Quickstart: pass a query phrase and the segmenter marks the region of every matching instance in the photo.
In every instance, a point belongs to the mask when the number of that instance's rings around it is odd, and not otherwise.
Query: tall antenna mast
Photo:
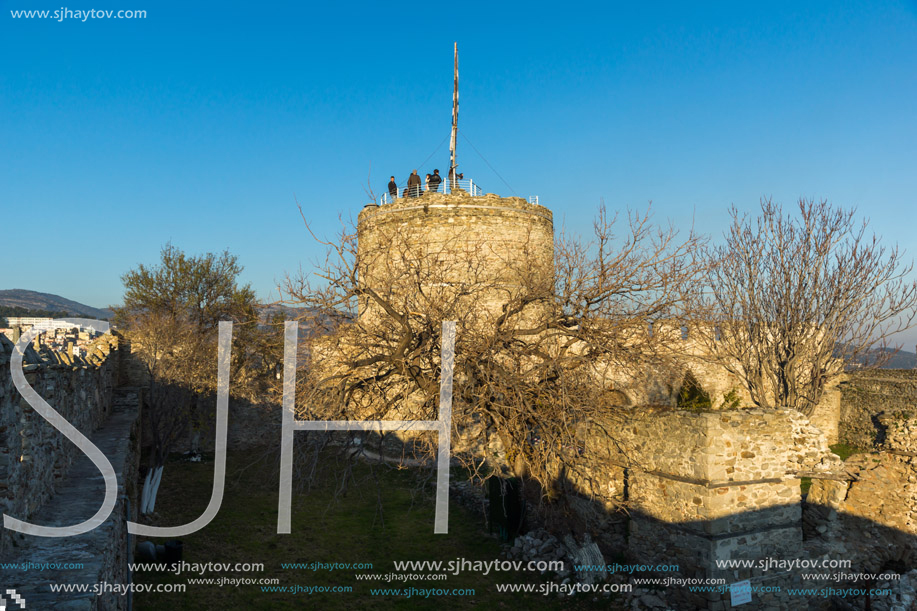
[[[450,186],[453,190],[456,185],[456,151],[457,129],[458,107],[458,85],[459,83],[457,41],[454,46],[454,85],[453,102],[452,127],[450,145],[450,168],[449,172]]]

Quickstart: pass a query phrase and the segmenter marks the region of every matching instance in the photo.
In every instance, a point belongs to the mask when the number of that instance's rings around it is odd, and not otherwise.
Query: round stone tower
[[[360,284],[410,308],[424,300],[431,304],[436,299],[463,299],[479,314],[499,317],[503,306],[524,288],[540,281],[553,283],[553,257],[554,253],[553,216],[549,209],[517,197],[500,197],[496,195],[473,196],[463,193],[444,194],[426,192],[421,197],[396,199],[393,203],[365,207],[358,217],[358,259]],[[360,308],[360,317],[373,316],[372,300],[364,300]]]

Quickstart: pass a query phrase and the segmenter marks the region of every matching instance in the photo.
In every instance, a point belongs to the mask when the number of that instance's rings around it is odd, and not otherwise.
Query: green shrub
[[[709,395],[701,386],[692,373],[688,371],[680,388],[676,404],[678,408],[687,410],[698,411],[708,410],[712,408],[712,403]]]
[[[723,395],[723,400],[720,409],[735,409],[741,406],[741,398],[738,393],[737,389],[733,388]]]

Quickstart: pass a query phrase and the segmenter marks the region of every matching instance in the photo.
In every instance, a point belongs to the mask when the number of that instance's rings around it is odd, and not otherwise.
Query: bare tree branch
[[[909,279],[914,264],[906,262],[897,247],[884,247],[875,235],[867,236],[867,221],[856,222],[854,210],[845,211],[823,201],[799,200],[797,215],[784,214],[780,205],[762,199],[760,215],[753,219],[731,208],[732,223],[724,244],[707,250],[713,263],[700,298],[707,313],[703,323],[714,326],[717,331],[701,334],[721,365],[744,381],[754,403],[763,406],[790,406],[810,416],[828,386],[848,367],[877,366],[892,354],[885,349],[890,336],[914,326],[917,309],[917,282]]]

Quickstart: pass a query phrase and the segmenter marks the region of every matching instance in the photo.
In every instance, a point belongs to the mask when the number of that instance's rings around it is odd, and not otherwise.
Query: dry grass
[[[341,481],[331,473],[309,492],[293,496],[291,535],[276,535],[278,455],[268,452],[229,455],[226,493],[220,513],[209,526],[184,539],[184,562],[264,563],[263,573],[210,573],[203,577],[221,578],[278,578],[280,586],[351,586],[353,592],[316,594],[264,592],[260,585],[189,585],[185,594],[135,594],[136,610],[292,609],[530,609],[569,609],[614,608],[606,598],[596,602],[576,597],[506,594],[497,592],[494,583],[539,583],[538,575],[502,572],[485,576],[468,572],[444,580],[393,582],[356,580],[355,573],[394,573],[393,560],[455,560],[487,561],[499,558],[500,545],[483,531],[483,519],[453,502],[450,508],[450,534],[433,535],[433,495],[418,490],[415,472],[358,464],[347,482],[347,489],[334,500]],[[157,505],[156,525],[174,525],[191,521],[201,514],[209,500],[213,469],[212,462],[188,463],[173,461],[167,465]],[[371,595],[371,588],[473,588],[475,596],[417,597]],[[372,563],[372,570],[334,570],[282,569],[281,563]],[[135,575],[137,583],[187,583],[190,574],[148,573]]]

